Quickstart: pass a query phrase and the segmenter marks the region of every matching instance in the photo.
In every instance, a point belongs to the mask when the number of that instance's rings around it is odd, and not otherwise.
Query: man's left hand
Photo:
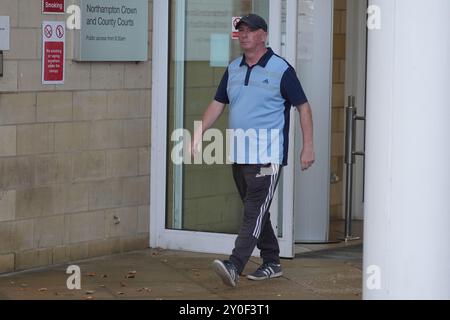
[[[308,170],[314,163],[315,161],[315,155],[314,148],[312,147],[304,147],[301,153],[301,167],[302,171]]]

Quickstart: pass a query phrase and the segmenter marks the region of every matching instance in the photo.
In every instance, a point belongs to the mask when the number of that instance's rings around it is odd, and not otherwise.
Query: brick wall
[[[78,63],[71,60],[73,32],[67,31],[66,46],[66,80],[64,85],[41,85],[41,25],[43,20],[66,20],[66,15],[41,15],[41,0],[2,0],[0,15],[11,16],[11,51],[5,52],[4,77],[0,79],[0,273],[15,271],[148,247],[149,229],[149,149],[150,143],[152,0],[149,0],[149,61],[144,63]]]

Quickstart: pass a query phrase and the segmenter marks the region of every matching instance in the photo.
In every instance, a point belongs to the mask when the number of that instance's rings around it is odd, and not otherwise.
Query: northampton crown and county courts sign
[[[148,0],[80,0],[81,18],[81,30],[78,31],[79,35],[75,39],[75,60],[82,61],[147,61],[148,57]]]

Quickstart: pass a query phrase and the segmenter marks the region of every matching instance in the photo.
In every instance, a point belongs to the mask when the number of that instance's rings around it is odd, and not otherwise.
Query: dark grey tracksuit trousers
[[[245,165],[235,164],[232,166],[234,179],[241,198],[244,203],[244,212],[243,221],[237,238],[235,242],[235,246],[229,260],[234,263],[238,270],[238,274],[242,273],[256,245],[260,251],[264,263],[279,263],[279,248],[278,241],[271,224],[269,210],[272,199],[277,186],[281,170],[281,165]]]

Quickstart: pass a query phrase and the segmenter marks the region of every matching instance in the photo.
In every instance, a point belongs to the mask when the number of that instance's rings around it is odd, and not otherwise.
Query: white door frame
[[[314,125],[314,143],[316,158],[314,165],[309,170],[302,172],[298,166],[295,172],[295,196],[294,200],[295,220],[295,241],[303,243],[315,242],[322,243],[329,241],[330,203],[331,117],[333,30],[333,1],[327,0],[315,0],[313,1],[300,1],[299,16],[299,44],[298,59],[299,75],[301,82],[312,108]],[[303,146],[302,139],[298,138],[295,145],[296,154],[289,160],[299,166],[299,156]],[[295,128],[297,137],[303,136],[298,121]]]
[[[166,203],[166,170],[162,170],[166,167],[167,155],[167,145],[166,141],[167,123],[167,114],[168,70],[169,30],[166,26],[168,25],[169,5],[168,1],[155,1],[153,4],[153,37],[152,66],[152,97],[151,142],[150,195],[150,247],[159,247],[160,227],[164,225],[165,216],[156,213],[161,212],[165,212]]]
[[[152,91],[151,148],[150,215],[150,247],[168,249],[223,254],[230,254],[233,248],[236,235],[174,230],[169,230],[165,228],[166,205],[166,182],[167,144],[167,115],[169,39],[169,1],[153,1],[153,28]],[[286,174],[283,180],[283,219],[283,237],[279,239],[281,257],[293,257],[293,185],[292,174]],[[271,27],[271,46],[275,48],[281,47],[281,0],[270,0],[271,12],[269,23]],[[276,222],[278,218],[278,201],[274,199],[271,211],[274,215],[272,222]],[[297,14],[288,11],[289,16]],[[291,168],[286,168],[285,172],[290,172]],[[291,4],[297,0],[288,0]],[[256,248],[254,254],[259,254]]]

